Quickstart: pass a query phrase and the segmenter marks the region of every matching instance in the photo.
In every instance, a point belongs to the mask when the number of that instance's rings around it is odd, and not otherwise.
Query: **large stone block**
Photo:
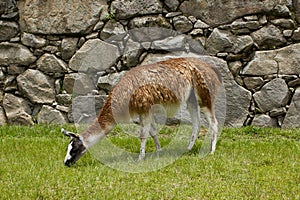
[[[185,47],[187,43],[187,37],[184,35],[180,35],[173,37],[169,37],[162,40],[158,40],[153,42],[151,47],[152,49],[161,50],[171,51],[180,50],[185,50]]]
[[[280,49],[267,51],[259,51],[255,52],[255,55],[252,61],[250,61],[242,71],[241,74],[246,75],[267,75],[271,74],[290,75],[296,75],[300,74],[300,44],[293,44],[286,47]]]
[[[258,114],[260,115],[256,115],[253,120],[251,125],[253,126],[264,127],[276,127],[277,125],[277,120],[265,114]]]
[[[7,93],[4,95],[3,106],[6,113],[7,119],[9,124],[24,125],[32,125],[34,124],[31,116],[32,111],[31,110],[29,102],[28,102],[24,99],[20,97],[18,97],[12,94]]]
[[[175,30],[181,33],[186,33],[192,30],[193,28],[193,23],[185,16],[178,16],[173,18],[173,22]]]
[[[295,30],[294,31],[292,35],[292,40],[299,42],[300,40],[300,27],[299,27]]]
[[[29,69],[17,77],[17,83],[20,90],[31,102],[41,104],[50,104],[54,102],[55,100],[55,93],[53,80],[52,80],[47,76],[38,70],[30,69]]]
[[[63,93],[64,94],[60,94],[56,95],[56,100],[59,105],[68,106],[72,103],[72,96],[71,94]]]
[[[102,40],[121,40],[126,36],[126,32],[122,24],[118,22],[114,22],[110,21],[106,23],[101,32],[100,36]]]
[[[287,105],[289,98],[289,90],[287,85],[284,80],[280,78],[276,78],[271,81],[263,86],[260,91],[256,92],[253,96],[255,101],[260,109],[264,113],[273,109],[283,107]]]
[[[162,13],[163,8],[162,3],[158,0],[116,0],[112,2],[111,7],[111,13],[115,13],[114,14],[117,19],[126,19],[134,17],[134,16],[152,14],[157,14]]]
[[[231,40],[232,35],[229,31],[223,30],[221,30],[217,28],[215,28],[209,37],[206,44],[208,52],[209,52],[214,55],[218,53],[219,52],[223,52],[233,46],[232,38]]]
[[[230,31],[225,30],[221,30],[217,28],[215,28],[212,33],[209,37],[206,44],[208,52],[214,55],[220,52],[231,52],[237,54],[247,50],[251,47],[252,47],[254,43],[251,37],[246,35],[247,36],[237,36],[233,35]]]
[[[299,75],[300,73],[300,45],[299,43],[297,44],[293,44],[289,46],[276,50],[276,55],[274,59],[278,62],[279,70],[279,74],[284,75],[294,75],[292,74]]]
[[[300,23],[300,1],[298,0],[293,0],[294,7],[295,11],[295,17],[298,23]]]
[[[280,29],[273,25],[268,25],[252,33],[251,35],[253,39],[259,47],[261,49],[275,49],[275,48],[283,46],[287,42],[282,33]]]
[[[69,94],[80,95],[91,93],[95,89],[95,85],[94,85],[92,80],[91,79],[87,74],[81,73],[73,73],[65,75],[65,77],[63,83],[63,87]]]
[[[256,0],[248,1],[234,0],[230,0],[225,2],[222,0],[209,1],[205,0],[188,0],[181,3],[180,9],[183,13],[187,15],[191,15],[199,18],[211,26],[215,26],[228,23],[234,20],[239,17],[252,14],[268,12],[272,11],[276,5],[286,5],[291,1],[287,0]]]
[[[71,58],[74,54],[75,53],[77,48],[78,38],[74,38],[76,37],[72,38],[64,38],[62,41],[61,45],[62,55],[62,59],[67,60]]]
[[[110,91],[119,81],[124,75],[127,72],[125,71],[121,71],[123,72],[110,74],[109,75],[101,77],[99,77],[97,85],[98,88],[103,90]]]
[[[59,59],[55,56],[51,54],[46,53],[37,60],[37,68],[44,73],[55,77],[60,77],[64,75],[67,71],[67,67],[65,62]]]
[[[4,21],[0,21],[0,42],[3,41],[9,41],[9,40],[17,35],[19,30],[18,24],[14,22]]]
[[[84,123],[88,123],[88,124],[92,123],[97,116],[107,97],[106,95],[97,95],[93,96],[91,95],[89,96],[79,96],[75,98],[74,99],[72,105],[72,112],[70,113],[71,117],[75,123],[81,124]]]
[[[18,11],[16,0],[1,0],[0,3],[0,18],[9,19],[11,19],[17,17],[18,13],[17,11]]]
[[[7,122],[7,121],[6,117],[5,112],[2,106],[0,106],[0,126],[2,126],[6,124]]]
[[[63,124],[67,123],[67,121],[64,115],[59,111],[55,109],[50,106],[44,104],[40,111],[37,118],[37,122],[40,124]]]
[[[47,45],[47,40],[39,36],[36,36],[36,35],[24,32],[24,33],[21,34],[21,41],[23,45],[24,43],[24,45],[36,48],[41,48]]]
[[[74,55],[71,59],[69,65],[70,68],[75,71],[80,71],[85,72],[89,70],[90,71],[103,71],[109,68],[113,64],[114,64],[119,57],[120,55],[117,46],[108,43],[98,39],[93,39],[87,41]]]
[[[174,30],[171,29],[172,27],[170,23],[164,18],[160,16],[145,16],[141,17],[137,17],[129,21],[128,27],[131,29],[129,33],[132,36],[134,40],[141,42],[150,42],[167,37],[174,35]]]
[[[130,39],[129,39],[126,44],[125,49],[124,47],[123,63],[129,68],[136,66],[138,64],[140,55],[142,54],[143,50],[140,43],[134,41]]]
[[[92,31],[94,26],[99,19],[100,12],[102,8],[102,6],[106,4],[104,0],[87,0],[83,1],[71,0],[48,0],[44,1],[36,0],[21,0],[23,1],[18,1],[18,5],[20,18],[19,20],[21,31],[24,32],[44,34],[87,34]]]
[[[249,90],[253,90],[258,89],[264,84],[264,82],[263,78],[259,77],[245,77],[244,79],[244,83],[247,89],[248,88]]]
[[[177,0],[164,0],[165,5],[172,11],[176,11],[176,10],[180,4],[181,3]]]
[[[292,101],[290,105],[289,109],[284,119],[282,126],[284,128],[300,128],[300,92],[300,88],[297,88],[293,96]]]
[[[251,92],[239,85],[233,80],[229,81],[231,82],[224,83],[226,99],[226,111],[225,126],[238,127],[239,127],[243,126],[246,120],[249,113],[250,102],[252,97]]]
[[[13,43],[3,42],[4,43],[0,43],[0,65],[4,66],[11,65],[27,66],[33,63],[36,59],[36,58],[29,50],[29,49],[22,45]]]

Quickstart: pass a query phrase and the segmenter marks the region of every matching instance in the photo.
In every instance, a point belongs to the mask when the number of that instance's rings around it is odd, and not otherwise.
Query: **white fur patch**
[[[88,138],[87,143],[84,143],[84,146],[87,148],[89,148],[93,146],[98,142],[105,137],[105,133],[104,135],[102,132],[96,135],[92,135]]]
[[[71,159],[70,151],[71,152],[73,146],[71,145],[73,145],[73,141],[68,145],[67,152],[64,162],[66,163],[69,159]]]

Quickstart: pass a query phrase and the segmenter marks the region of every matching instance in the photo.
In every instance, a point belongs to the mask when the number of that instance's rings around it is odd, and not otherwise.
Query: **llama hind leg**
[[[210,153],[213,154],[216,148],[217,141],[218,131],[218,123],[216,119],[213,119],[213,121],[210,128],[211,130],[211,149]]]
[[[211,142],[210,153],[213,154],[216,148],[218,132],[218,123],[216,117],[215,119],[215,115],[213,111],[212,113],[210,112],[205,112],[205,115],[209,124],[209,131],[208,131],[210,135],[211,139],[210,137]]]
[[[196,102],[196,98],[194,97],[195,99],[188,101],[187,106],[189,112],[191,116],[192,122],[192,133],[189,145],[188,146],[188,150],[191,150],[194,145],[200,130],[200,113],[198,105]]]

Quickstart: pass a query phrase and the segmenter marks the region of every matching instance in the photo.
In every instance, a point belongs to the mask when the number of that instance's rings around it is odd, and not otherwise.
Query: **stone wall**
[[[227,111],[225,125],[230,126],[250,125],[280,127],[300,127],[300,0],[255,0],[251,1],[235,0],[224,1],[188,0],[91,0],[80,1],[76,0],[0,0],[0,125],[7,124],[31,125],[35,123],[55,123],[59,124],[81,120],[90,115],[88,109],[83,113],[76,113],[72,107],[83,108],[90,104],[90,98],[95,99],[97,110],[101,107],[109,91],[125,71],[137,65],[177,56],[198,56],[216,65],[222,73],[226,91]]]

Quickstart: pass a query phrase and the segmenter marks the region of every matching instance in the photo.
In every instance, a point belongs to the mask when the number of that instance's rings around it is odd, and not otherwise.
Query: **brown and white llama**
[[[168,60],[133,68],[126,73],[114,87],[107,98],[97,118],[80,136],[62,129],[62,133],[67,136],[72,137],[67,149],[67,154],[64,161],[65,165],[69,166],[77,161],[87,150],[98,142],[110,132],[117,123],[128,122],[139,116],[140,126],[140,148],[139,161],[145,157],[146,141],[150,133],[156,145],[156,150],[159,151],[161,147],[150,111],[151,107],[158,104],[162,106],[166,110],[167,116],[173,116],[183,104],[186,104],[192,120],[192,135],[188,147],[189,151],[193,146],[200,130],[200,109],[205,115],[209,124],[209,131],[211,138],[211,143],[210,152],[213,154],[216,148],[218,128],[218,123],[215,116],[215,100],[222,83],[221,77],[217,69],[210,64],[202,60],[194,58],[174,58]]]

